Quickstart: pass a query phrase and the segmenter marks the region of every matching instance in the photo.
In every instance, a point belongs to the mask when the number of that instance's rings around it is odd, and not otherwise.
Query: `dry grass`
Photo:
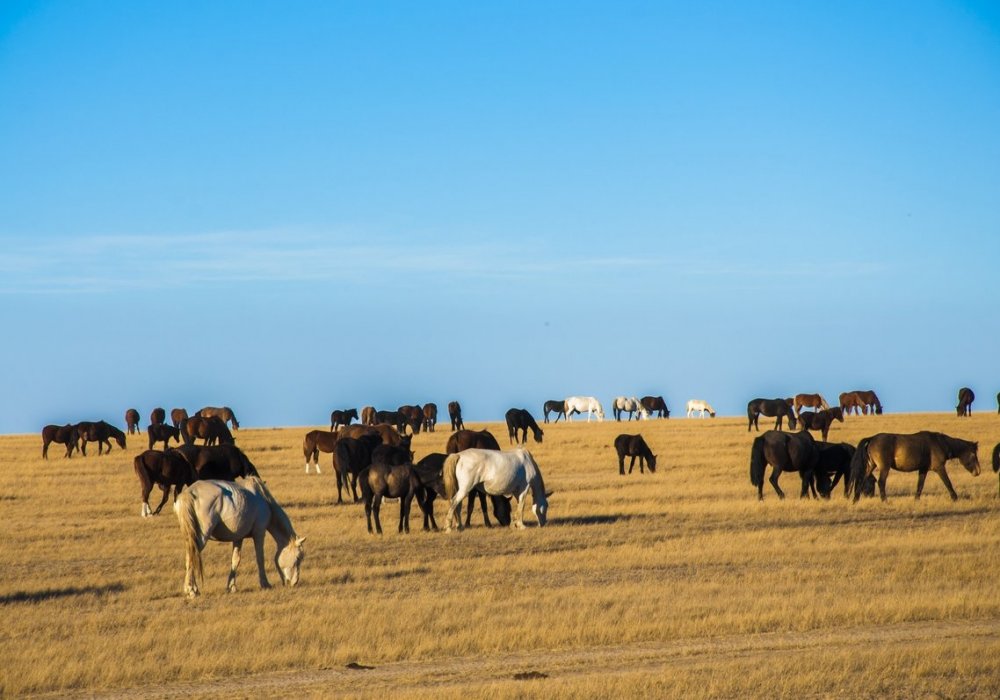
[[[998,696],[1000,687],[994,664],[1000,649],[1000,535],[996,477],[985,463],[1000,434],[1000,417],[982,413],[967,421],[935,413],[856,418],[835,426],[830,440],[854,442],[872,432],[932,429],[979,441],[984,474],[976,480],[955,462],[949,471],[961,499],[953,504],[933,474],[919,503],[914,501],[915,476],[892,473],[889,502],[780,502],[771,490],[759,504],[747,477],[750,436],[739,418],[546,426],[546,443],[531,446],[553,494],[549,527],[521,532],[478,526],[461,533],[395,534],[396,505],[383,507],[384,538],[368,536],[361,506],[339,506],[327,455],[323,475],[304,475],[300,444],[306,428],[240,431],[236,436],[308,542],[301,586],[293,590],[258,591],[252,558],[244,556],[238,594],[225,594],[228,545],[208,546],[204,595],[194,602],[182,598],[183,551],[172,512],[143,521],[130,459],[141,450],[139,439],[108,457],[41,460],[38,436],[0,436],[0,536],[5,566],[0,585],[5,635],[0,636],[0,693],[11,696],[38,693],[235,696],[273,694],[327,695],[333,692],[429,696],[627,695],[912,697],[917,695]],[[662,461],[657,474],[619,477],[611,443],[616,433],[641,431]],[[417,456],[443,449],[447,431],[415,439]],[[782,476],[785,491],[797,494],[797,475]],[[351,660],[377,667],[371,671],[345,670]],[[548,677],[515,681],[514,674],[534,671]]]

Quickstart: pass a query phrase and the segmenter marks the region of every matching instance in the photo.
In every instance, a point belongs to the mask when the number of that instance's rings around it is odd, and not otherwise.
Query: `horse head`
[[[974,476],[978,476],[982,473],[978,458],[978,442],[974,443],[968,443],[972,446],[958,455],[961,464]]]
[[[300,566],[305,554],[302,546],[307,537],[293,537],[291,541],[276,555],[275,559],[283,584],[289,587],[294,587],[298,583],[300,575]]]

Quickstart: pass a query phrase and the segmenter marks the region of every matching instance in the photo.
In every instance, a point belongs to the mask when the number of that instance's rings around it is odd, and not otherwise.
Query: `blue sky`
[[[876,3],[279,3],[7,2],[0,6],[0,218],[1,432],[33,432],[46,423],[104,418],[120,423],[126,407],[230,405],[247,425],[323,424],[334,407],[460,400],[469,418],[497,419],[514,404],[538,411],[543,400],[573,395],[663,394],[676,412],[689,397],[709,399],[722,414],[741,414],[753,397],[875,387],[889,411],[952,410],[959,385],[973,386],[983,411],[1000,388],[997,366],[1000,234],[1000,11],[994,3],[920,2]]]

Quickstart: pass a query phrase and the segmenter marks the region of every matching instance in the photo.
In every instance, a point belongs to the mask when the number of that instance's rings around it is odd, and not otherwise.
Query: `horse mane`
[[[256,490],[264,499],[270,507],[272,515],[272,521],[276,520],[281,529],[292,539],[296,538],[296,533],[287,514],[281,506],[276,501],[263,480],[258,476],[250,476],[246,480],[251,490]]]

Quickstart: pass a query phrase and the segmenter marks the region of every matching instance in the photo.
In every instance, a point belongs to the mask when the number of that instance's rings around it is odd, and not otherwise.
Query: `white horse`
[[[245,537],[253,537],[260,587],[270,588],[264,569],[264,533],[270,533],[277,545],[275,562],[284,585],[294,586],[298,583],[300,566],[304,553],[302,546],[306,538],[297,536],[286,514],[259,478],[251,476],[242,486],[233,482],[209,480],[196,482],[181,494],[175,502],[174,507],[186,545],[186,566],[184,592],[191,597],[199,595],[198,580],[204,577],[201,553],[209,539],[233,543],[232,563],[227,585],[229,591],[236,591],[236,571],[241,559],[240,552]]]
[[[637,420],[644,420],[649,419],[650,415],[648,411],[635,396],[630,398],[622,396],[618,396],[613,401],[613,412],[616,421],[620,421],[621,413],[628,412],[629,416],[628,420],[631,421],[634,413],[638,412]]]
[[[596,415],[599,421],[603,421],[604,417],[603,409],[599,401],[594,397],[573,396],[565,399],[565,412],[567,423],[573,413],[588,413],[587,419],[589,423],[592,415]]]
[[[686,405],[687,413],[686,412],[687,417],[691,417],[694,412],[700,411],[700,416],[704,419],[706,411],[710,417],[715,417],[716,413],[710,404],[705,401],[693,399],[688,401]]]
[[[455,523],[460,531],[462,527],[461,503],[478,484],[489,494],[516,497],[518,507],[513,511],[512,526],[518,529],[525,529],[523,518],[527,494],[531,491],[533,503],[532,509],[540,527],[545,525],[547,520],[547,497],[552,494],[545,492],[543,478],[537,464],[528,450],[521,448],[506,452],[486,449],[470,448],[448,456],[443,465],[443,477],[445,493],[450,502],[445,531],[450,531]]]

